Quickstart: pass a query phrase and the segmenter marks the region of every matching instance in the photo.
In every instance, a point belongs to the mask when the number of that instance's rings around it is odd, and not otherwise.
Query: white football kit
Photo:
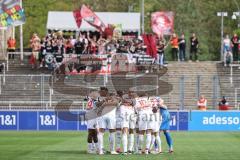
[[[138,112],[138,126],[140,131],[145,130],[143,131],[150,129],[151,129],[153,128],[153,124],[151,120],[151,118],[153,115],[152,111],[152,107],[148,97],[138,97],[140,98],[136,98],[136,106],[135,106]]]
[[[106,109],[104,106],[102,113],[102,117],[101,115],[98,119],[98,122],[99,128],[108,129],[116,129],[116,107],[118,106],[112,106],[110,110],[106,107]],[[104,97],[101,97],[101,99],[104,99]]]
[[[152,118],[152,128],[151,128],[153,132],[159,132],[162,121],[162,116],[161,118],[160,112],[158,109],[157,112],[152,114],[154,115],[150,118]],[[157,97],[152,97],[151,96],[150,101],[153,109],[154,107],[158,108],[159,100]]]
[[[98,118],[96,117],[97,118],[92,118],[88,120],[87,121],[87,129],[97,129],[98,127]],[[92,99],[89,99],[87,103],[87,112],[93,112],[92,109],[93,111],[96,107],[95,103],[96,101]]]
[[[134,106],[134,100],[130,98],[129,97],[128,95],[124,95],[123,98],[125,100],[131,103],[127,103],[125,102],[120,105],[120,114],[121,128],[124,128],[135,129],[136,123],[136,116]]]

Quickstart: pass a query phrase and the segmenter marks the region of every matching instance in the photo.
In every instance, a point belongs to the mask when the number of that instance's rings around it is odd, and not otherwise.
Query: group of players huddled
[[[87,152],[90,154],[97,154],[102,155],[107,152],[104,148],[104,133],[107,128],[109,132],[109,140],[110,154],[121,154],[125,155],[130,154],[161,154],[162,152],[160,134],[161,130],[164,134],[169,148],[168,152],[173,154],[173,146],[172,139],[169,132],[170,124],[170,115],[164,101],[159,97],[150,97],[143,93],[138,93],[138,94],[131,90],[126,93],[119,91],[115,94],[109,94],[107,87],[101,87],[99,92],[93,92],[88,95],[87,98],[88,99],[86,116],[88,131],[88,148]],[[122,151],[121,148],[121,143],[122,145]]]

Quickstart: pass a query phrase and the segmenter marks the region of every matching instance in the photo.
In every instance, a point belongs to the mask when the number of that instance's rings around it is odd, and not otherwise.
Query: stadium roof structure
[[[73,12],[67,12],[53,11],[49,11],[48,14],[47,29],[50,30],[74,31],[96,31],[96,29],[83,20],[80,29],[78,28],[73,15]],[[105,25],[112,24],[122,24],[123,33],[124,32],[140,32],[140,13],[132,12],[95,12],[98,17],[103,21]]]

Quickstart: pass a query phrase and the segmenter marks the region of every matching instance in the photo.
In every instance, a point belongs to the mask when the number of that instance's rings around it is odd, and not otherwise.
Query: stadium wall
[[[68,112],[58,111],[60,112],[50,111],[0,111],[0,131],[8,130],[19,131],[31,130],[36,131],[84,131],[87,129],[86,124],[84,120],[85,111],[75,111],[70,114]],[[204,111],[206,112],[198,111],[171,111],[171,121],[170,125],[172,131],[240,131],[240,111]],[[64,119],[58,117],[67,117],[70,115],[75,115],[75,116]]]

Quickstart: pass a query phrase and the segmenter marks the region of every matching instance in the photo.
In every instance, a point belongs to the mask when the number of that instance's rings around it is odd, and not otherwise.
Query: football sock
[[[103,152],[103,137],[104,133],[99,132],[98,135],[98,142],[99,152]]]
[[[139,142],[139,134],[137,132],[135,135],[135,152],[139,151],[138,150]]]
[[[92,142],[92,148],[91,148],[94,152],[95,148],[95,144],[96,143]]]
[[[150,146],[149,150],[151,150],[154,145],[155,141],[155,139],[156,139],[154,135],[152,135],[151,145]]]
[[[116,131],[116,147],[117,149],[121,148],[121,131]]]
[[[123,151],[125,154],[127,151],[127,142],[128,144],[127,137],[127,133],[123,133],[122,137]]]
[[[164,132],[164,134],[166,138],[167,143],[170,151],[171,150],[173,149],[173,144],[171,136],[169,132]]]
[[[144,142],[144,135],[139,134],[141,135],[139,135],[139,140],[138,149],[141,150],[142,150],[142,146]]]
[[[128,150],[131,151],[133,151],[134,141],[134,134],[129,134],[129,145],[127,146],[129,146]]]
[[[88,143],[88,151],[91,151],[92,149],[92,143]]]
[[[149,150],[151,142],[151,133],[147,133],[146,136],[146,149],[148,149]]]
[[[158,150],[161,152],[162,151],[161,146],[161,139],[159,135],[159,133],[156,137],[157,147],[158,145]]]
[[[115,133],[113,132],[114,133],[110,133],[109,142],[110,140],[110,151],[115,151]]]
[[[99,143],[95,143],[95,147],[94,151],[98,151],[98,147],[99,149],[98,144]]]

